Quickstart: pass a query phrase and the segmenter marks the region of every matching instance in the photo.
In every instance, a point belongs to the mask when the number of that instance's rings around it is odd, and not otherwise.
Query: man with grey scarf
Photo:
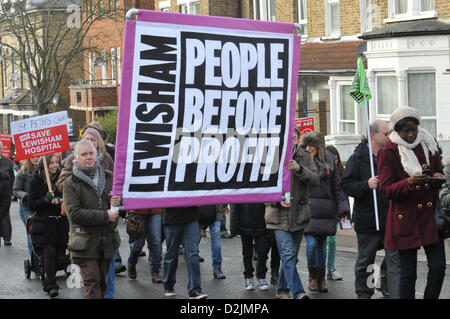
[[[116,229],[118,216],[118,212],[112,212],[110,207],[120,205],[120,197],[113,196],[110,200],[109,195],[112,189],[113,174],[109,171],[104,169],[97,158],[97,153],[93,144],[88,140],[81,140],[76,145],[74,151],[76,161],[73,168],[73,175],[64,182],[63,193],[63,199],[70,222],[69,248],[73,262],[79,266],[85,289],[85,297],[91,299],[102,299],[107,288],[105,279],[109,269],[110,262],[114,255],[114,250],[120,246],[120,236]]]

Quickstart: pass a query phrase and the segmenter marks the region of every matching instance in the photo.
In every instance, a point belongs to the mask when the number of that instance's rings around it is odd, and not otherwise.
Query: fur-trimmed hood
[[[324,135],[320,132],[316,131],[312,131],[303,135],[301,138],[301,146],[305,148],[307,146],[313,146],[317,148],[318,150],[318,159],[322,162],[324,162],[325,158],[325,139]]]

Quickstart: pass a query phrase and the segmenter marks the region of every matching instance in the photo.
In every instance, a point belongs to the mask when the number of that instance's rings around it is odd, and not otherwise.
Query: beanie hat
[[[413,118],[417,120],[419,124],[421,120],[419,111],[415,108],[414,108],[407,106],[401,106],[396,109],[391,115],[390,122],[391,120],[391,129],[395,129],[396,125],[403,119],[408,118]]]
[[[316,131],[312,131],[305,134],[301,137],[301,143],[302,147],[311,146],[313,146],[317,148],[318,152],[318,156],[319,160],[323,162],[324,161],[325,147],[325,140],[324,135],[320,132]]]

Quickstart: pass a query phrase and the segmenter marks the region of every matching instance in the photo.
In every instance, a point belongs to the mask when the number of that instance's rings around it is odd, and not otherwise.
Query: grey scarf
[[[98,159],[97,160],[92,168],[86,168],[81,166],[77,163],[74,163],[73,170],[73,175],[77,177],[86,183],[94,189],[100,198],[105,188],[106,181],[105,176],[105,172]]]

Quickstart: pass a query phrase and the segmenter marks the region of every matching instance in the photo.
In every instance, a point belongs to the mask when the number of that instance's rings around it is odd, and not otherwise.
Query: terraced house
[[[423,125],[438,138],[445,152],[450,153],[450,4],[447,0],[182,0],[124,1],[118,0],[116,4],[126,10],[132,7],[172,12],[288,22],[299,23],[302,39],[297,102],[297,117],[314,116],[316,129],[326,134],[328,143],[337,145],[345,161],[366,130],[362,108],[358,107],[348,95],[355,71],[358,56],[364,56],[373,97],[369,103],[370,120],[377,118],[388,120],[391,112],[399,105],[408,105],[419,108],[423,115]],[[120,71],[124,17],[121,21],[107,26],[113,38],[99,45],[100,49],[85,55],[84,85],[71,87],[71,108],[87,111],[87,118],[92,117],[93,112],[117,107],[120,90]],[[93,28],[91,37],[100,41]]]

